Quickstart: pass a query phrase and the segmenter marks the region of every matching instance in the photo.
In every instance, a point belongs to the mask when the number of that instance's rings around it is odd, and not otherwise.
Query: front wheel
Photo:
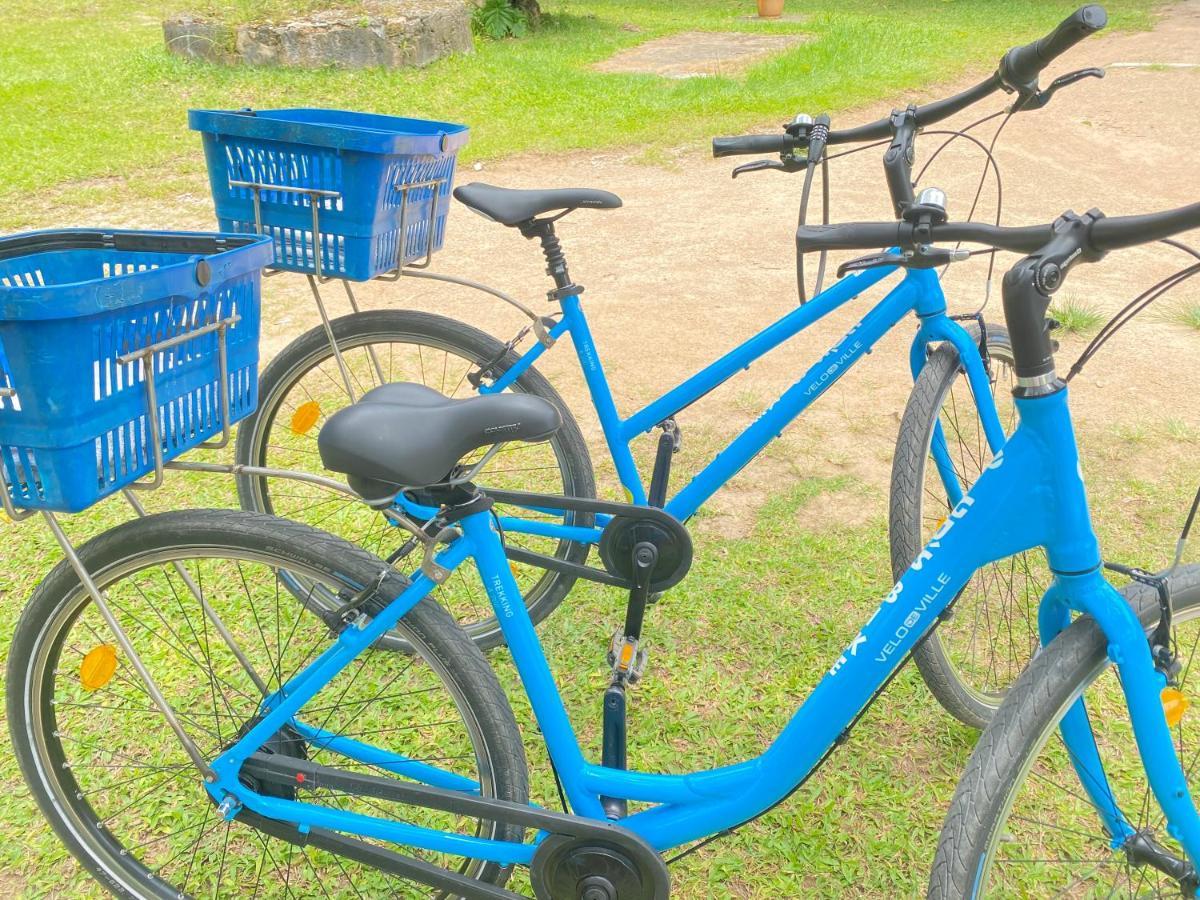
[[[261,374],[259,409],[238,428],[236,453],[238,464],[327,475],[317,451],[316,435],[327,418],[379,384],[403,381],[423,384],[449,397],[467,397],[477,392],[468,375],[486,367],[493,379],[516,363],[518,356],[498,340],[471,326],[438,315],[406,310],[371,310],[344,316],[330,323],[340,354],[340,363],[323,327],[314,328],[287,346]],[[382,514],[351,498],[318,486],[284,478],[243,475],[237,481],[242,508],[304,522],[339,535],[409,570],[420,561],[420,550]],[[517,379],[511,390],[540,396],[559,408],[564,424],[548,442],[505,446],[480,475],[483,486],[594,498],[595,489],[590,457],[577,424],[560,396],[540,373],[530,368]],[[503,636],[472,562],[467,561],[435,595],[482,650],[503,644]],[[532,620],[537,624],[559,605],[574,583],[574,576],[515,563],[513,569]],[[577,564],[587,560],[588,544],[505,529],[505,544]],[[592,514],[556,514],[496,505],[497,515],[514,517],[536,525],[592,525]],[[407,649],[399,635],[388,635],[385,645]]]
[[[1016,428],[1017,416],[1011,392],[1014,382],[1012,346],[1005,328],[988,324],[986,345],[990,362],[990,397],[975,398],[955,347],[946,341],[931,353],[917,379],[902,419],[892,471],[889,531],[893,576],[898,580],[951,511],[945,479],[952,476],[963,493],[967,492],[993,458],[978,414],[978,403],[995,404],[1006,436]],[[939,703],[954,717],[975,728],[984,728],[1037,647],[1036,609],[1051,580],[1044,552],[1036,548],[990,564],[976,572],[928,639],[918,645],[913,655],[921,675]],[[936,448],[946,471],[940,470],[932,454]],[[978,342],[979,332],[972,326],[967,332]]]
[[[1068,710],[1083,697],[1113,801],[1132,829],[1157,843],[1163,853],[1159,860],[1185,860],[1181,846],[1169,833],[1146,779],[1117,674],[1106,655],[1106,638],[1091,617],[1081,617],[1039,654],[1017,681],[978,743],[957,788],[941,834],[928,892],[932,898],[1060,896],[1071,897],[1181,897],[1181,884],[1114,842],[1088,798],[1058,728]],[[1174,640],[1182,666],[1179,685],[1184,695],[1195,698],[1200,669],[1193,666],[1200,636],[1200,564],[1181,568],[1172,578]],[[1196,760],[1200,758],[1200,720],[1192,710],[1174,728],[1176,746],[1195,798],[1198,790]],[[1157,592],[1143,584],[1121,590],[1149,631],[1158,618]]]

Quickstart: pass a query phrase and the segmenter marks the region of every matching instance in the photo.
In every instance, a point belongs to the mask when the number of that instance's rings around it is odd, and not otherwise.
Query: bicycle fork
[[[1134,864],[1152,866],[1177,881],[1191,895],[1199,895],[1200,821],[1162,704],[1162,692],[1169,678],[1155,665],[1145,628],[1134,610],[1103,576],[1098,545],[1091,524],[1075,439],[1066,400],[1065,388],[1054,394],[1030,400],[1017,399],[1022,425],[1037,432],[1044,450],[1040,473],[1053,497],[1047,555],[1056,579],[1039,606],[1038,622],[1041,645],[1045,646],[1072,623],[1072,611],[1092,615],[1105,636],[1107,657],[1117,668],[1146,777],[1167,822],[1167,833],[1183,847],[1188,859],[1180,859],[1156,842],[1150,834],[1138,832],[1125,817],[1108,782],[1083,696],[1076,698],[1060,723],[1060,731],[1080,783],[1108,831],[1112,850],[1124,850]]]

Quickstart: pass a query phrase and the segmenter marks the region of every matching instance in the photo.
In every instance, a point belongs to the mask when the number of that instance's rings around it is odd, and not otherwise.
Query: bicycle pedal
[[[620,679],[629,684],[636,684],[644,675],[648,660],[647,650],[639,646],[639,641],[627,637],[620,628],[613,635],[607,655],[607,659],[614,677]]]

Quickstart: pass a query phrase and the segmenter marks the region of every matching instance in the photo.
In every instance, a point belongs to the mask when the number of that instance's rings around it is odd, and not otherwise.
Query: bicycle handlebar
[[[1056,27],[1052,32],[1037,41],[1009,50],[1001,60],[1000,73],[1012,87],[1029,87],[1035,84],[1040,73],[1054,59],[1087,37],[1104,28],[1107,23],[1107,14],[1103,7],[1094,4],[1080,8]]]
[[[717,137],[712,139],[712,155],[717,158],[738,155],[786,154],[807,146],[807,138],[784,133]],[[998,73],[963,92],[916,108],[915,121],[922,126],[938,122],[966,108],[998,90],[1004,83]],[[886,139],[892,136],[892,119],[888,117],[864,125],[842,130],[830,130],[826,141],[828,145],[855,143]]]
[[[935,241],[980,243],[1015,252],[1033,253],[1048,241],[1052,232],[1052,226],[1005,227],[971,222],[932,225],[918,234],[918,225],[905,221],[871,223],[853,223],[823,226],[808,226],[797,229],[797,247],[801,253],[824,250],[876,250],[881,247],[897,246],[903,249],[913,249],[919,244],[931,243]]]
[[[1083,39],[1107,25],[1107,15],[1103,7],[1094,4],[1082,7],[1062,22],[1049,34],[1024,46],[1011,49],[1003,56],[996,72],[978,84],[958,94],[914,108],[914,121],[921,127],[939,122],[985,98],[1001,88],[1019,92],[1024,97],[1036,91],[1038,75],[1052,60]],[[788,134],[751,135],[713,138],[713,157],[791,153],[806,146],[806,139]],[[830,130],[827,141],[829,145],[882,140],[893,136],[893,122],[890,116],[874,122],[844,130]]]
[[[797,230],[797,244],[802,252],[821,250],[876,250],[881,247],[892,246],[908,249],[935,242],[958,242],[984,244],[998,249],[1027,254],[1036,253],[1044,247],[1055,234],[1055,224],[1013,227],[972,222],[920,225],[906,221],[805,226]],[[1150,243],[1200,226],[1200,202],[1157,213],[1129,216],[1098,218],[1090,227],[1087,239],[1089,248],[1098,253]]]
[[[1097,250],[1103,252],[1154,242],[1200,226],[1200,202],[1157,213],[1100,219],[1092,225],[1090,236],[1092,246]]]
[[[801,227],[797,232],[797,251],[896,248],[911,252],[905,256],[888,255],[857,261],[868,266],[886,264],[927,268],[947,260],[945,252],[930,246],[936,242],[969,242],[1026,254],[1004,277],[1003,292],[1005,316],[1012,344],[1019,391],[1034,392],[1056,390],[1054,351],[1047,314],[1051,296],[1060,289],[1072,267],[1080,262],[1094,262],[1110,251],[1153,242],[1200,226],[1200,202],[1152,214],[1106,218],[1097,209],[1081,215],[1069,211],[1048,225],[1007,227],[976,223],[940,223],[925,215],[909,216],[901,221]]]

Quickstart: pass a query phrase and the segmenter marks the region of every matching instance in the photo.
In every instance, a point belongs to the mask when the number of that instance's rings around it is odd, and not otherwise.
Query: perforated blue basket
[[[71,230],[38,232],[0,238],[0,463],[15,507],[75,513],[155,470],[157,464],[198,446],[253,411],[256,405],[261,269],[272,262],[270,241],[256,236],[149,232]]]
[[[326,109],[231,111],[190,110],[189,127],[202,133],[212,191],[221,230],[251,234],[259,227],[274,240],[276,267],[361,282],[427,257],[442,247],[457,154],[469,137],[464,125]]]

